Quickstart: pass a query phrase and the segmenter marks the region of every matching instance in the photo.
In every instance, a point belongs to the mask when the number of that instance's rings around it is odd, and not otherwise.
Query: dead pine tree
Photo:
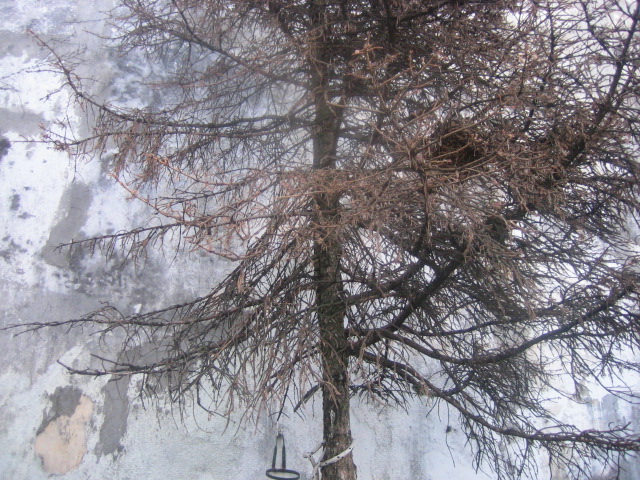
[[[200,249],[238,262],[234,270],[203,299],[125,317],[112,308],[56,324],[81,325],[125,332],[125,350],[141,338],[155,339],[158,357],[151,363],[117,360],[81,374],[141,374],[146,391],[180,401],[192,395],[204,408],[228,415],[238,405],[258,411],[287,402],[296,405],[322,392],[324,460],[336,457],[351,447],[350,400],[355,394],[400,404],[414,398],[455,411],[475,451],[477,465],[492,468],[497,478],[536,477],[537,451],[574,478],[586,479],[592,465],[615,468],[620,456],[640,450],[639,432],[624,425],[585,430],[556,420],[549,411],[552,396],[574,397],[574,384],[595,382],[628,402],[638,394],[624,383],[640,369],[631,352],[640,346],[637,250],[632,236],[638,220],[639,46],[637,0],[258,0],[121,0],[111,17],[118,29],[113,38],[123,55],[143,52],[147,62],[164,64],[163,76],[151,85],[163,99],[162,107],[136,109],[94,96],[78,74],[74,60],[51,50],[53,60],[79,104],[92,114],[92,133],[82,140],[48,132],[50,142],[74,156],[98,157],[107,150],[115,152],[114,178],[154,212],[161,224],[80,242],[74,246],[123,247],[132,255],[170,235],[181,235],[181,248]],[[321,470],[325,479],[354,480],[357,469],[350,453]],[[21,325],[34,330],[46,324]]]

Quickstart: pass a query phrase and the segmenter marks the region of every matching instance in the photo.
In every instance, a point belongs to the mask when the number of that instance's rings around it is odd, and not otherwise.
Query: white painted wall
[[[126,311],[150,308],[169,299],[177,300],[208,291],[210,281],[223,273],[227,265],[199,255],[177,257],[152,256],[144,269],[119,268],[116,262],[107,262],[103,258],[53,251],[59,243],[144,222],[145,216],[108,177],[108,158],[88,164],[73,164],[64,154],[50,150],[44,144],[24,141],[39,137],[39,124],[50,124],[67,113],[68,97],[63,91],[46,103],[42,98],[59,86],[57,74],[43,70],[46,54],[26,32],[29,28],[46,38],[69,39],[89,47],[96,64],[84,67],[101,73],[108,91],[110,79],[118,78],[118,89],[127,83],[123,69],[135,73],[136,66],[118,64],[118,60],[99,50],[100,41],[83,31],[106,32],[97,7],[108,9],[112,1],[66,0],[0,0],[0,299],[0,327],[14,323],[73,318],[99,307],[104,299]],[[89,353],[99,348],[96,338],[56,330],[16,336],[0,331],[0,479],[46,479],[58,471],[60,479],[229,479],[244,480],[264,478],[278,426],[268,416],[238,430],[237,424],[196,410],[182,417],[168,405],[143,405],[136,397],[136,380],[71,376],[57,361],[76,367],[91,363]],[[405,411],[353,402],[355,455],[360,480],[427,480],[492,478],[472,469],[472,455],[456,425],[455,417],[416,402]],[[320,405],[310,403],[302,416],[292,415],[278,425],[286,435],[289,467],[302,471],[304,480],[311,472],[310,463],[302,458],[304,452],[312,450],[321,439]],[[638,419],[638,411],[619,412],[609,399],[594,398],[589,412],[600,419],[623,414]],[[75,121],[79,132],[84,128],[79,111]]]

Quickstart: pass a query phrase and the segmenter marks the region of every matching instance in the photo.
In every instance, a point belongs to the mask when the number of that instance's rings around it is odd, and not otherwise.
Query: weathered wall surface
[[[150,258],[143,268],[121,267],[117,257],[109,262],[101,257],[55,249],[60,243],[145,223],[146,217],[109,178],[109,157],[87,164],[72,164],[65,155],[25,138],[38,138],[40,124],[50,124],[70,112],[66,93],[57,94],[47,103],[43,99],[60,84],[56,74],[42,69],[46,54],[26,32],[30,29],[46,38],[68,38],[89,48],[94,64],[83,67],[99,72],[104,82],[95,88],[142,102],[146,94],[130,81],[144,67],[130,64],[99,49],[100,41],[84,31],[107,32],[95,2],[79,0],[0,0],[0,280],[0,327],[15,323],[76,318],[101,306],[104,299],[125,311],[135,311],[205,292],[228,265],[196,254],[177,257],[159,254]],[[90,353],[114,347],[82,332],[58,329],[17,336],[0,332],[0,479],[104,479],[262,479],[269,462],[277,427],[268,416],[240,430],[235,423],[194,410],[182,419],[168,404],[143,404],[136,396],[137,379],[71,376],[62,365],[81,366],[91,365]],[[361,479],[387,480],[456,478],[462,480],[486,477],[473,471],[470,453],[449,414],[420,404],[411,405],[406,412],[354,404],[356,446],[355,453]],[[287,440],[289,466],[301,470],[307,479],[311,465],[301,457],[321,440],[319,405],[310,404],[303,416],[291,416],[280,423]],[[588,399],[592,420],[639,419],[639,411],[620,409],[613,398]],[[78,132],[83,130],[82,113],[75,111]],[[623,479],[639,480],[638,473],[628,473]],[[98,2],[106,10],[111,2]]]

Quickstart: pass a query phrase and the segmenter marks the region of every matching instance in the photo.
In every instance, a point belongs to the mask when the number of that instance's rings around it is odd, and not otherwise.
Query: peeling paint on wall
[[[46,415],[36,437],[35,444],[35,453],[41,458],[43,469],[49,474],[63,474],[77,468],[80,464],[87,450],[86,440],[87,436],[87,425],[92,416],[94,404],[92,400],[73,387],[59,387],[52,396],[53,406],[50,412]]]

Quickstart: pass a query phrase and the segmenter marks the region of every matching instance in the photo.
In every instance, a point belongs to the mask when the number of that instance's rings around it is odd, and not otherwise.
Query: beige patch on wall
[[[36,437],[35,446],[35,453],[41,457],[45,471],[52,474],[63,474],[78,467],[87,450],[86,442],[87,436],[87,424],[91,417],[93,411],[94,403],[89,397],[82,395],[72,415],[62,415],[49,423],[45,429]]]

